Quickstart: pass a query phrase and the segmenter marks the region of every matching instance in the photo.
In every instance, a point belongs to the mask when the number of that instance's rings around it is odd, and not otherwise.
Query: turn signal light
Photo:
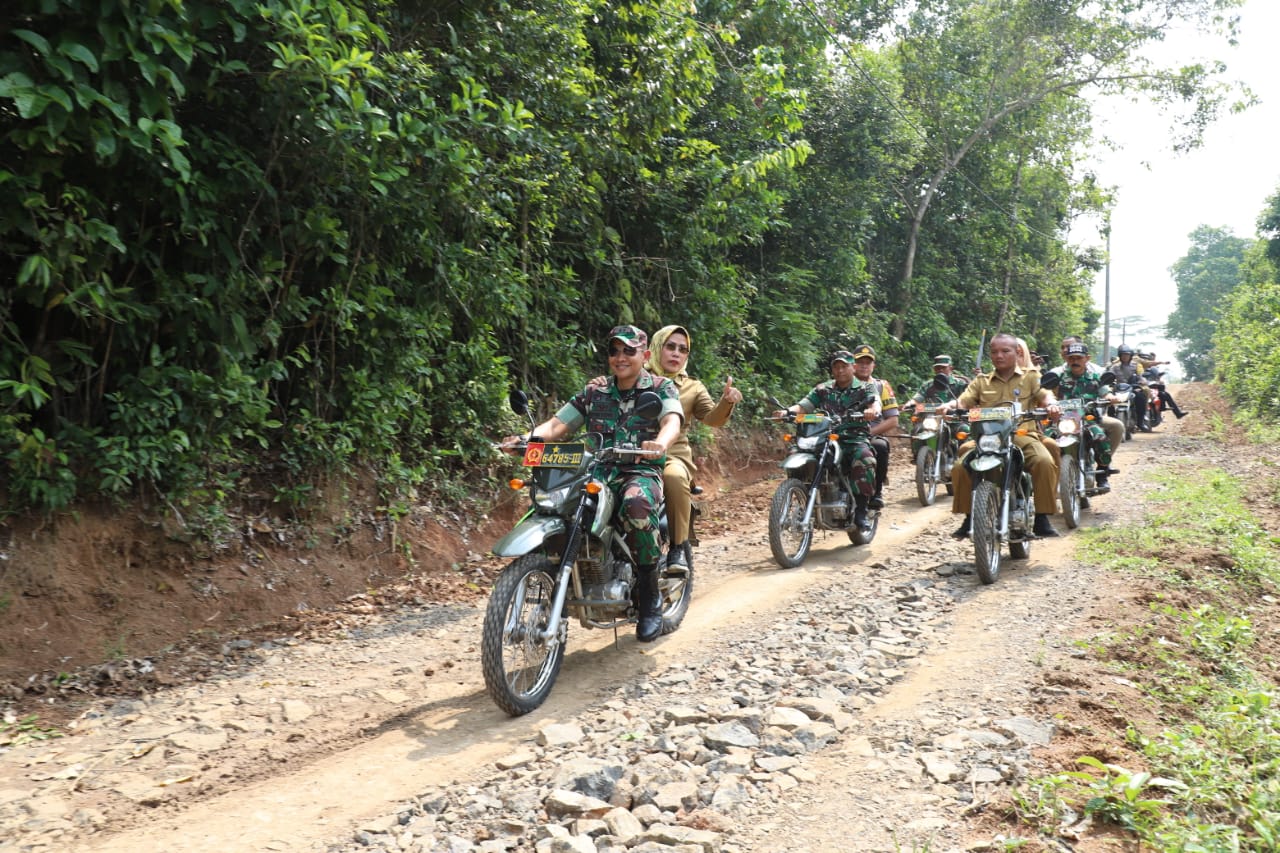
[[[521,490],[526,484],[524,480],[517,478],[512,478],[507,485],[513,490]]]
[[[838,441],[839,437],[838,434],[830,433],[827,438],[831,441]]]
[[[784,434],[781,439],[785,442],[791,442],[794,437],[790,434]]]
[[[1016,430],[1016,434],[1020,436],[1025,436],[1028,434],[1028,430],[1025,428],[1020,428]]]
[[[968,438],[968,432],[960,431],[956,433],[957,440],[963,441]]]
[[[589,481],[585,487],[585,490],[590,494],[595,495],[600,493],[603,489],[603,485],[597,481]]]

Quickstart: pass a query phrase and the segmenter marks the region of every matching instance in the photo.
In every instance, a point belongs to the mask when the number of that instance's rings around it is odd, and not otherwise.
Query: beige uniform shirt
[[[1039,389],[1040,375],[1039,370],[1017,367],[1009,379],[1002,379],[994,372],[980,375],[972,381],[958,399],[958,405],[963,408],[994,407],[1004,403],[1019,402],[1024,409],[1044,405],[1049,395]]]

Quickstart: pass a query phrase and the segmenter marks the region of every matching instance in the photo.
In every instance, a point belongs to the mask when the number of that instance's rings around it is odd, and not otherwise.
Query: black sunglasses
[[[637,347],[625,345],[610,347],[608,354],[610,358],[616,357],[624,354],[628,357],[633,357],[640,351]]]

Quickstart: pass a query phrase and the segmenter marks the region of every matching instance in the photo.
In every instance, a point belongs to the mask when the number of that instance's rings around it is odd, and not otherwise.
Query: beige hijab
[[[685,368],[675,374],[667,373],[663,368],[661,362],[661,350],[672,333],[679,332],[685,335],[691,349],[692,346],[691,339],[688,332],[684,327],[677,325],[668,325],[657,331],[651,339],[650,345],[651,355],[645,367],[654,374],[673,379],[683,379],[688,377],[687,369],[688,361],[685,362]]]

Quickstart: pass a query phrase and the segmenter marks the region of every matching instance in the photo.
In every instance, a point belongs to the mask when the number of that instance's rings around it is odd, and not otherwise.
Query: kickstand
[[[616,621],[615,624],[612,626],[614,638],[613,642],[616,649],[620,648],[618,644],[619,638]]]

